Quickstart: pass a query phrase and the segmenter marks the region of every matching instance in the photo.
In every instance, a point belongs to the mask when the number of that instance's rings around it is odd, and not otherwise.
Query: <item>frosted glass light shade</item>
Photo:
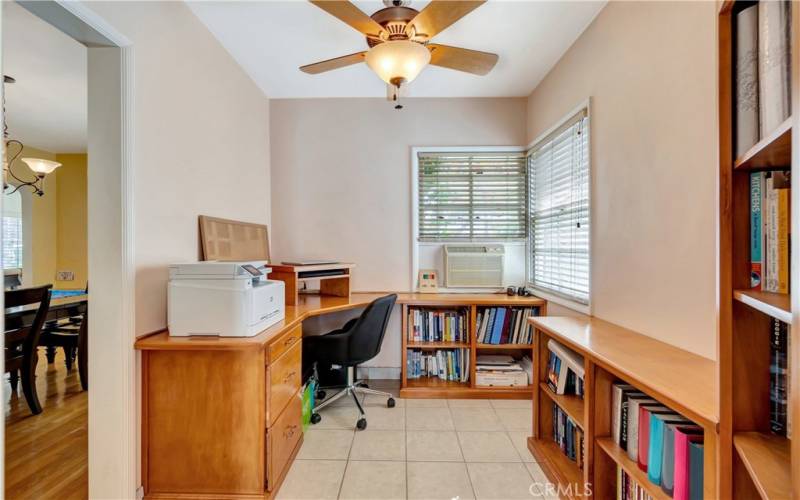
[[[414,80],[431,59],[430,51],[422,44],[406,40],[396,40],[378,44],[369,50],[366,56],[366,64],[384,81],[391,84],[393,79],[402,79],[405,84]]]
[[[62,164],[54,161],[36,158],[21,158],[22,161],[26,163],[33,172],[38,175],[46,175],[51,173]]]

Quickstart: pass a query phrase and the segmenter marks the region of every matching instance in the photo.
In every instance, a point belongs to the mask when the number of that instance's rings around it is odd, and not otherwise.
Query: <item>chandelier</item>
[[[62,164],[44,159],[29,157],[20,158],[36,176],[33,180],[26,180],[17,175],[13,169],[16,160],[22,154],[24,147],[23,143],[15,139],[9,139],[8,127],[6,121],[5,96],[5,84],[15,84],[15,79],[4,74],[2,103],[3,111],[3,135],[5,146],[3,164],[3,187],[5,194],[12,194],[28,185],[36,195],[40,196],[44,195],[43,184],[45,176],[51,173]],[[14,154],[9,157],[11,146],[15,149]],[[9,184],[9,176],[16,182]]]

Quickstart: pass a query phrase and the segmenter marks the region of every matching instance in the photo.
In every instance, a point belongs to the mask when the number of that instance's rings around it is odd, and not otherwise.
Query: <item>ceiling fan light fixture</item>
[[[21,158],[22,161],[28,165],[28,166],[37,176],[42,177],[53,172],[57,168],[62,165],[60,163],[44,159],[34,158]]]
[[[366,54],[366,63],[384,82],[392,84],[398,81],[405,83],[413,81],[430,61],[431,57],[430,51],[422,44],[407,40],[398,40],[385,42],[372,47]]]

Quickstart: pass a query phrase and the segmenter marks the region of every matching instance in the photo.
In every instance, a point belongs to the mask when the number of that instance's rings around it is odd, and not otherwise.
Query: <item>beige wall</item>
[[[355,291],[408,291],[411,262],[411,146],[431,146],[522,145],[525,139],[525,99],[416,99],[407,101],[405,109],[398,111],[385,99],[307,99],[271,101],[272,209],[272,254],[276,259],[314,256],[356,262],[353,284]],[[381,354],[367,365],[383,367],[400,367],[399,314],[395,314],[388,328]],[[349,315],[308,322],[306,330],[323,331],[341,326]]]
[[[593,215],[592,292],[593,314],[710,358],[715,358],[715,113],[715,2],[610,2],[528,98],[527,139],[535,139],[590,95],[592,100],[591,134],[593,179]]]
[[[269,223],[270,196],[269,153],[269,102],[253,82],[183,2],[88,2],[87,5],[133,42],[135,87],[134,131],[136,306],[136,331],[141,335],[166,326],[166,286],[169,264],[196,260],[198,256],[197,215],[204,214],[261,223]]]
[[[57,154],[55,159],[63,165],[56,170],[57,188],[57,198],[56,229],[57,237],[56,260],[56,271],[73,271],[75,280],[69,281],[59,281],[54,277],[54,287],[65,289],[84,289],[87,283],[88,275],[88,258],[87,247],[88,243],[87,228],[87,154]]]
[[[271,101],[272,187],[272,253],[277,258],[317,256],[355,262],[354,287],[359,290],[408,290],[411,260],[411,146],[431,146],[522,145],[525,140],[525,98],[483,99],[415,99],[407,101],[405,109],[397,111],[386,99],[292,99]]]

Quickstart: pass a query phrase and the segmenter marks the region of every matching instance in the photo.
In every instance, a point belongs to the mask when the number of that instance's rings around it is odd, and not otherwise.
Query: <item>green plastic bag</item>
[[[311,416],[315,403],[315,397],[317,385],[317,381],[315,377],[311,377],[306,383],[303,390],[302,403],[302,421],[303,431],[305,432],[310,423]]]

